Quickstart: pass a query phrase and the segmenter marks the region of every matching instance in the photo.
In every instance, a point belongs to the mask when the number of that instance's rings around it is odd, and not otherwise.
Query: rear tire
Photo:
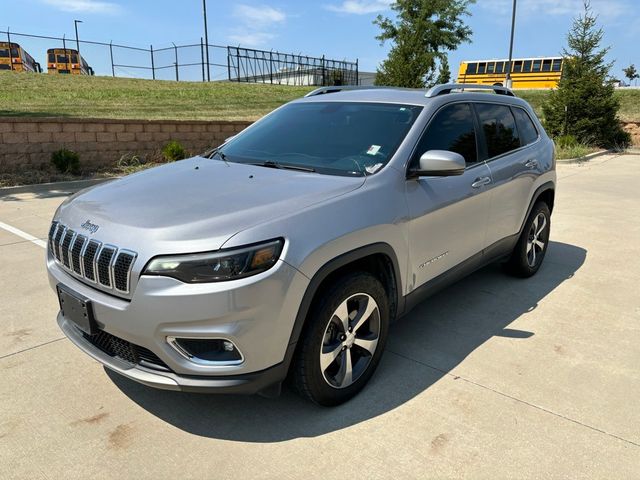
[[[381,358],[387,338],[389,318],[389,303],[384,287],[378,279],[369,273],[357,272],[341,277],[315,301],[298,344],[292,369],[292,378],[294,386],[301,395],[320,405],[327,406],[338,405],[350,399],[360,392],[373,374]]]
[[[527,278],[533,276],[539,269],[544,259],[548,245],[550,230],[550,210],[545,202],[540,201],[535,204],[525,224],[521,234],[511,256],[505,265],[508,273],[523,278]]]

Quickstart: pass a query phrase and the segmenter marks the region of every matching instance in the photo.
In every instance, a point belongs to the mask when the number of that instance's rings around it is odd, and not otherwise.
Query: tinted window
[[[467,165],[477,162],[476,136],[472,110],[469,104],[454,104],[445,107],[439,111],[430,123],[427,130],[421,139],[416,152],[416,156],[413,160],[413,165],[416,166],[421,155],[430,150],[445,150],[458,153],[464,157]]]
[[[513,72],[518,73],[522,72],[522,61],[517,61],[513,62]]]
[[[65,55],[57,55],[57,63],[68,63],[68,57]]]
[[[520,108],[514,107],[512,111],[516,121],[517,128],[521,141],[521,145],[527,145],[536,141],[538,137],[538,132],[533,122],[525,110]]]
[[[503,73],[504,69],[504,66],[505,62],[498,62],[496,63],[495,72],[498,73]]]
[[[494,72],[495,64],[494,62],[491,62],[487,64],[487,73],[492,73]]]
[[[8,58],[9,56],[9,50],[7,49],[0,49],[0,58]]]
[[[469,63],[466,70],[466,74],[475,74],[477,70],[477,63]]]
[[[523,69],[522,71],[527,73],[531,72],[531,68],[532,62],[531,60],[525,60],[523,64]]]
[[[71,63],[78,63],[78,58],[76,54],[72,54],[71,57]]]
[[[542,70],[543,72],[547,72],[551,71],[551,65],[552,61],[550,60],[545,60],[543,61]]]
[[[486,63],[479,63],[478,65],[478,69],[477,73],[480,74],[484,74],[486,70]]]
[[[272,113],[222,147],[220,151],[225,154],[227,161],[239,163],[275,163],[282,166],[296,166],[314,169],[317,173],[339,175],[359,176],[375,173],[389,161],[415,121],[423,107],[397,104],[344,102],[325,102],[291,103]]]
[[[533,62],[533,66],[532,71],[535,72],[539,72],[541,68],[541,60],[534,60]]]
[[[487,145],[489,159],[520,147],[520,142],[514,118],[509,107],[502,105],[482,104],[478,103],[476,107]]]
[[[552,70],[555,72],[560,72],[561,70],[562,59],[556,59],[554,60],[553,61],[553,65]]]

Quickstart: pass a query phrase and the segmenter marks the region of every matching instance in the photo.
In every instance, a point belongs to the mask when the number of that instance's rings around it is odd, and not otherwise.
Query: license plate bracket
[[[75,292],[62,284],[57,284],[57,290],[60,308],[64,317],[76,325],[82,331],[89,335],[95,335],[98,331],[98,327],[93,312],[91,301],[87,298]]]

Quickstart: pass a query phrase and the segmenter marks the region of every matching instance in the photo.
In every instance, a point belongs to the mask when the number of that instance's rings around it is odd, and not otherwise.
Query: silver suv
[[[556,179],[553,145],[528,104],[503,87],[440,85],[427,91],[386,88],[322,88],[281,107],[207,154],[152,169],[88,189],[68,198],[56,212],[49,234],[47,265],[51,284],[61,302],[57,320],[67,337],[81,349],[113,371],[146,385],[173,390],[276,395],[286,376],[300,393],[321,405],[336,405],[356,395],[372,376],[384,350],[389,324],[436,290],[491,262],[502,261],[509,272],[524,278],[540,269],[548,243]]]

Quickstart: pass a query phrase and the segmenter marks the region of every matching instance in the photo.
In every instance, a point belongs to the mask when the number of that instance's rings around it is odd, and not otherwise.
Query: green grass
[[[301,87],[221,82],[212,83],[161,81],[103,77],[37,75],[0,72],[0,116],[58,116],[127,119],[227,120],[255,120],[282,104],[306,94],[313,87]],[[621,102],[620,118],[624,121],[640,121],[640,89],[616,90]],[[538,115],[542,116],[541,105],[550,92],[545,90],[517,90],[516,94],[531,103]]]
[[[213,83],[160,81],[103,77],[37,75],[8,72],[0,72],[0,116],[57,116],[123,119],[221,120],[255,120],[286,102],[304,95],[313,88],[287,86],[217,82]]]
[[[573,145],[561,147],[556,144],[556,151],[557,159],[578,159],[583,157],[591,153],[598,151],[600,149],[583,144],[578,144]]]

